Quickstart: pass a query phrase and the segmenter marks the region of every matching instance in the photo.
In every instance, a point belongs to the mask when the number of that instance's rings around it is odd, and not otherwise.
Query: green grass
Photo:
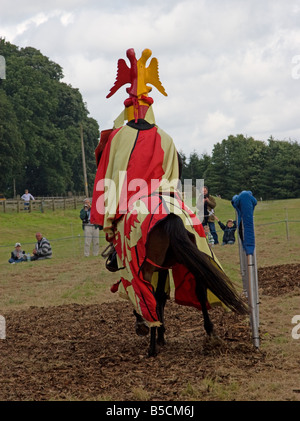
[[[0,213],[0,246],[12,244],[17,241],[24,243],[30,243],[35,242],[35,233],[40,231],[48,238],[54,239],[74,235],[82,234],[81,221],[79,218],[79,210],[58,210],[54,211],[48,211],[44,213],[37,212],[27,213]]]
[[[19,309],[33,305],[43,306],[58,305],[75,302],[80,303],[95,303],[115,299],[116,295],[110,293],[110,286],[118,279],[118,275],[109,272],[104,268],[105,260],[101,257],[83,258],[83,232],[79,215],[80,209],[41,212],[23,213],[0,213],[0,315],[3,309]],[[257,257],[258,267],[300,262],[300,199],[279,201],[258,202],[254,212]],[[38,230],[50,240],[53,251],[53,258],[47,261],[33,262],[26,262],[14,265],[9,265],[8,260],[16,242],[21,242],[24,250],[31,252],[35,243],[35,234]],[[214,250],[225,271],[234,282],[241,283],[238,242],[232,246],[215,246]],[[229,201],[217,198],[216,214],[222,222],[230,218],[235,218],[235,211]],[[100,236],[101,250],[107,245],[102,230]],[[287,236],[285,219],[287,215],[289,220],[289,231]],[[223,232],[217,226],[221,241]]]
[[[0,266],[8,260],[16,242],[21,242],[23,250],[31,252],[36,241],[35,236],[35,232],[41,232],[51,243],[55,257],[61,257],[61,258],[73,256],[74,257],[78,255],[78,250],[83,247],[83,233],[81,221],[79,217],[79,210],[59,210],[53,211],[49,210],[44,213],[37,212],[17,214],[19,213],[0,213]],[[100,240],[100,244],[104,246],[105,242],[103,233],[101,231]]]

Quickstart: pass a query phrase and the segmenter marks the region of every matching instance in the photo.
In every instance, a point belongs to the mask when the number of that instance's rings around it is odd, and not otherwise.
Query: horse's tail
[[[177,261],[182,264],[194,275],[196,282],[200,282],[223,302],[230,309],[240,314],[248,314],[247,306],[238,294],[233,284],[224,272],[212,258],[199,250],[195,243],[190,238],[181,218],[171,213],[164,221],[163,228],[170,239],[170,245]]]

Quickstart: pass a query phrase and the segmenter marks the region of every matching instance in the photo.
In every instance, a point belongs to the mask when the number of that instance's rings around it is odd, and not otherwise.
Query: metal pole
[[[252,332],[253,343],[255,347],[259,348],[259,308],[258,285],[258,279],[256,259],[256,249],[254,249],[254,255],[249,255],[247,256],[242,244],[242,240],[239,234],[239,226],[238,228],[238,242],[239,246],[240,266],[241,274],[243,285],[243,291],[248,300],[248,302],[250,309],[250,321]],[[242,230],[242,234],[244,238],[244,230],[243,221],[241,219]],[[236,219],[238,223],[238,215],[236,210]]]
[[[253,255],[247,255],[248,264],[248,268],[249,280],[248,278],[249,286],[249,295],[248,297],[250,309],[250,319],[252,330],[252,337],[254,346],[259,347],[259,340],[258,321],[258,317],[256,300],[257,294],[256,290],[255,273],[255,268],[254,259]]]
[[[88,196],[88,185],[87,180],[86,167],[85,154],[84,145],[83,132],[83,128],[81,123],[80,125],[81,139],[82,157],[83,166],[84,180],[85,194],[87,198]]]
[[[257,264],[256,251],[256,247],[254,250],[254,260],[255,278],[255,285],[256,291],[255,289],[256,295],[256,306],[257,318],[257,322],[258,328],[260,323],[259,320],[259,306],[260,302],[259,301],[258,284],[258,273]]]
[[[286,233],[287,239],[289,242],[289,234],[288,219],[288,212],[286,207],[285,210],[286,217],[285,221],[286,227]]]

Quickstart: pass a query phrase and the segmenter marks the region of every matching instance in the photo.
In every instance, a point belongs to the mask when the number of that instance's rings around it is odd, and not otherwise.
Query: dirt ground
[[[211,309],[210,314],[221,341],[209,341],[204,333],[201,313],[192,308],[180,306],[169,300],[166,309],[166,345],[160,349],[157,358],[147,358],[148,337],[141,338],[135,334],[134,325],[135,320],[130,303],[123,300],[97,305],[66,305],[54,307],[31,307],[27,310],[11,311],[6,317],[6,340],[0,340],[1,367],[0,372],[0,401],[99,400],[139,401],[246,400],[291,400],[300,401],[299,363],[300,340],[293,339],[291,319],[295,314],[300,314],[299,304],[300,286],[300,264],[289,265],[268,267],[259,269],[260,307],[260,350],[253,348],[248,320],[232,313],[226,313],[220,308]]]

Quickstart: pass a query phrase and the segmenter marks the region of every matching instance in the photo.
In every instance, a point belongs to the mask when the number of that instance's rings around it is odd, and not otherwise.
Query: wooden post
[[[13,180],[13,186],[14,196],[14,200],[16,197],[16,186],[15,177]]]
[[[88,185],[87,181],[86,166],[85,155],[84,144],[83,133],[83,129],[82,124],[80,124],[81,138],[82,156],[83,168],[84,176],[84,180],[85,194],[87,198],[88,196]]]

